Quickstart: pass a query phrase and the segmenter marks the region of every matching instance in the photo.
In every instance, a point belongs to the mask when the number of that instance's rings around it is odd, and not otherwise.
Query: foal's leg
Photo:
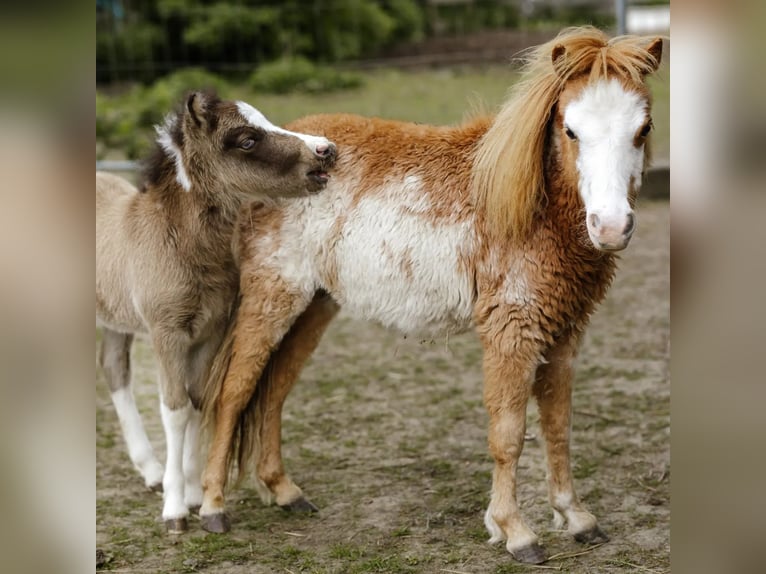
[[[516,500],[517,466],[523,448],[526,420],[526,408],[539,357],[536,345],[519,338],[515,339],[502,332],[482,333],[484,348],[484,399],[489,415],[489,449],[495,461],[491,500],[485,515],[485,524],[491,536],[489,542],[493,544],[505,540],[507,549],[519,562],[540,563],[547,559],[536,535],[526,524],[522,517]]]
[[[169,534],[176,534],[186,531],[188,527],[187,521],[188,509],[184,494],[185,481],[184,468],[184,447],[187,429],[193,410],[185,385],[189,375],[188,346],[184,334],[171,332],[162,334],[156,333],[153,338],[160,369],[160,408],[162,421],[165,432],[167,454],[163,486],[164,500],[162,516]]]
[[[573,374],[572,361],[576,353],[576,341],[574,337],[556,346],[547,355],[547,363],[540,366],[534,386],[534,393],[538,403],[542,429],[546,444],[548,472],[549,497],[554,513],[554,525],[558,530],[568,523],[568,530],[579,543],[598,543],[608,541],[608,537],[600,530],[595,517],[586,510],[579,501],[573,486],[570,457],[571,403],[571,390]]]
[[[200,431],[202,416],[200,409],[205,384],[207,383],[211,365],[215,355],[218,350],[227,325],[223,323],[214,330],[215,334],[200,344],[190,349],[188,354],[189,372],[189,377],[186,382],[187,389],[192,403],[188,425],[186,429],[183,452],[184,494],[184,503],[191,512],[198,512],[201,506],[203,496],[201,480],[202,470],[200,443]]]
[[[271,357],[269,364],[259,384],[264,384],[259,400],[258,414],[261,418],[260,435],[260,448],[256,467],[258,480],[264,484],[279,506],[286,510],[315,512],[319,509],[304,497],[302,491],[285,473],[281,455],[281,420],[283,404],[299,375],[305,363],[316,348],[326,328],[339,309],[338,305],[327,295],[315,297],[308,309],[297,320]]]
[[[130,350],[133,339],[133,335],[102,328],[102,342],[100,363],[105,372],[113,403],[118,416],[131,461],[144,479],[146,486],[153,490],[161,490],[162,486],[163,467],[157,459],[144,429],[130,385]]]
[[[278,277],[260,278],[246,277],[244,269],[241,276],[242,290],[242,301],[237,315],[230,363],[216,405],[216,421],[213,439],[210,445],[206,467],[203,476],[203,502],[200,513],[203,528],[212,532],[225,532],[229,530],[228,520],[224,513],[224,490],[233,435],[239,417],[253,395],[257,383],[272,352],[296,319],[307,307],[313,295],[293,292]],[[253,290],[252,285],[259,287]]]

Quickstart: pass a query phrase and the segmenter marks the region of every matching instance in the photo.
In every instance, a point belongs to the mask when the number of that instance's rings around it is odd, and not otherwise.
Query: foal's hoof
[[[200,518],[202,527],[205,531],[213,533],[224,533],[229,532],[231,528],[229,520],[225,513],[215,513],[217,514],[205,515],[201,515]]]
[[[198,515],[201,507],[201,505],[191,505],[193,506],[189,506],[189,512],[192,514]]]
[[[305,497],[301,496],[296,500],[284,505],[279,505],[282,509],[289,512],[310,513],[315,513],[319,511],[318,507],[317,507]]]
[[[574,534],[575,541],[582,544],[601,544],[609,541],[609,537],[597,526],[579,533]]]
[[[541,564],[547,560],[547,556],[545,550],[536,542],[534,543],[512,552],[513,557],[519,562],[531,564]]]
[[[182,534],[188,530],[188,523],[186,517],[183,518],[169,519],[165,521],[166,530],[168,534],[175,535]]]

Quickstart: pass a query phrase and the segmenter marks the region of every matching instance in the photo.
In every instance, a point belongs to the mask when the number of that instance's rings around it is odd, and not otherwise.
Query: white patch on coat
[[[286,130],[273,124],[258,110],[246,102],[238,101],[237,106],[240,113],[251,125],[273,132],[296,137],[303,141],[314,154],[319,146],[327,146],[330,142],[325,137],[314,136]]]
[[[173,114],[169,114],[166,118],[163,126],[154,126],[158,137],[157,141],[169,157],[175,162],[176,174],[176,180],[182,187],[186,191],[190,191],[192,185],[184,166],[182,153],[173,140],[170,132],[172,125],[176,118]]]
[[[568,105],[564,112],[564,124],[577,135],[579,153],[576,164],[580,176],[579,185],[581,195],[588,213],[597,212],[602,218],[621,217],[631,212],[628,200],[631,177],[639,186],[644,165],[644,146],[634,146],[634,139],[637,132],[648,119],[648,103],[644,97],[635,92],[626,90],[617,79],[599,81],[585,88],[579,98]]]
[[[401,212],[401,206],[376,198],[366,198],[359,203],[353,216],[346,222],[341,240],[335,249],[338,261],[338,286],[340,293],[333,293],[340,304],[355,316],[372,319],[406,333],[438,334],[464,331],[472,325],[473,291],[470,278],[460,273],[458,256],[470,248],[472,227],[470,222],[434,225],[422,216]],[[411,276],[405,273],[401,267],[404,261],[411,270]]]
[[[346,310],[357,318],[372,320],[407,334],[436,335],[463,332],[472,326],[474,299],[472,278],[460,271],[459,256],[470,257],[475,243],[473,221],[447,222],[429,216],[431,206],[419,177],[411,175],[398,182],[389,182],[385,188],[362,198],[356,206],[351,205],[352,194],[347,187],[331,182],[326,191],[313,197],[282,203],[283,218],[278,249],[267,235],[257,238],[254,253],[267,253],[262,262],[288,282],[294,290],[310,296],[318,289],[325,289]],[[327,283],[332,271],[338,273],[331,285]],[[337,229],[338,220],[344,223]]]

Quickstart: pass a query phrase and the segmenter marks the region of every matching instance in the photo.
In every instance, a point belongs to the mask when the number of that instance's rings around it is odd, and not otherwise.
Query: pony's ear
[[[202,92],[191,92],[187,98],[185,107],[189,116],[197,127],[202,127],[208,123],[209,113],[213,105],[218,100],[214,94]]]
[[[652,58],[650,62],[653,68],[653,71],[656,71],[660,64],[662,59],[663,44],[663,40],[661,37],[657,37],[648,44],[646,48],[647,51]]]
[[[553,49],[551,55],[552,62],[555,68],[557,63],[564,55],[566,51],[565,45],[560,44],[556,44]]]

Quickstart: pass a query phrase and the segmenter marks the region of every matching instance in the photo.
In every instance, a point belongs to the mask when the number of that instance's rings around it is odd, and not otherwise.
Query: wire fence
[[[272,0],[96,0],[97,80],[102,86],[133,81],[148,82],[179,68],[196,66],[225,75],[235,75],[253,71],[258,65],[283,57],[301,57],[329,64],[368,67],[391,58],[406,63],[408,56],[418,63],[442,63],[439,48],[451,44],[456,48],[447,53],[464,52],[463,61],[474,54],[477,59],[488,55],[479,50],[465,49],[488,36],[490,45],[501,31],[531,34],[548,24],[551,29],[565,25],[590,23],[602,27],[614,27],[616,0],[287,0],[280,2]]]

